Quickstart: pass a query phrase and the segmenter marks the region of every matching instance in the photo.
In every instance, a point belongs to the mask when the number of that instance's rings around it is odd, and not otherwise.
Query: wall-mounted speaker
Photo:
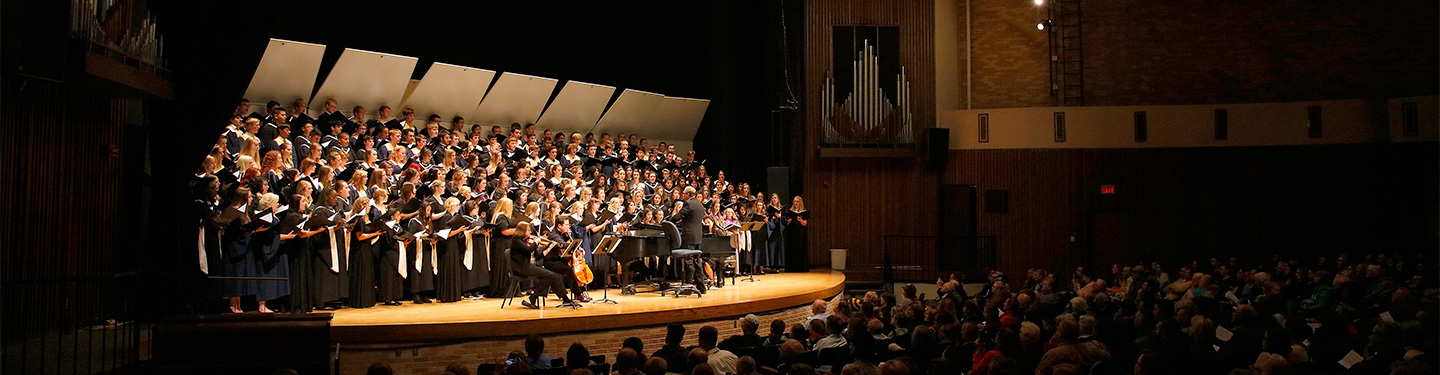
[[[943,171],[945,167],[948,157],[950,135],[948,128],[924,128],[923,158],[927,168],[933,171]]]
[[[779,167],[767,167],[767,183],[765,193],[779,194],[781,197],[782,204],[789,204],[789,200],[792,196],[790,193],[789,183],[790,177],[790,167],[777,166]],[[769,203],[768,198],[765,202]]]

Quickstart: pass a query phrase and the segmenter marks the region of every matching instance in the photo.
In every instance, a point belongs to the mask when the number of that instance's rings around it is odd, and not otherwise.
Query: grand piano
[[[675,267],[671,267],[668,259],[672,250],[677,248],[679,232],[672,223],[666,222],[658,226],[636,225],[633,231],[615,233],[611,235],[620,238],[610,256],[621,264],[626,274],[622,279],[627,279],[635,262],[648,257],[658,257],[658,263],[650,266],[659,266],[652,273],[649,282],[631,283],[628,279],[621,282],[626,285],[621,294],[635,294],[637,286],[651,285],[656,287],[658,291],[666,289],[654,280],[674,280],[678,278]],[[734,255],[735,249],[730,244],[730,237],[705,235],[702,239],[700,249],[705,257],[712,259],[722,259],[727,256]],[[667,236],[667,229],[672,232]]]

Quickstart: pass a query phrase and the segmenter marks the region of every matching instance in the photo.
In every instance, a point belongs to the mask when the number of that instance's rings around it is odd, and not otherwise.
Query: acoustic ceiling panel
[[[501,75],[468,120],[469,123],[487,125],[508,125],[514,123],[526,124],[536,122],[553,92],[558,80],[506,72]]]
[[[660,102],[646,122],[645,130],[638,133],[643,137],[654,139],[663,139],[689,142],[693,140],[700,124],[708,107],[709,100],[674,97],[665,97]]]
[[[594,128],[614,92],[615,88],[610,86],[597,85],[574,81],[568,81],[553,102],[549,105],[536,123],[537,128],[569,132],[588,132]]]
[[[393,112],[398,115],[399,111],[397,107],[402,100],[417,62],[417,58],[347,48],[343,53],[318,91],[311,101],[320,103],[331,98],[336,99],[342,108],[351,108],[357,105],[366,107],[370,112],[378,114],[378,108],[385,104],[397,109]]]
[[[597,133],[635,133],[644,135],[649,118],[665,96],[658,94],[629,89],[625,89],[612,105],[605,112],[591,132]]]
[[[263,104],[271,100],[279,101],[287,109],[295,99],[310,97],[316,80],[325,49],[324,45],[276,39],[271,39],[246,91],[244,97],[255,103],[260,103],[259,108],[263,108]]]
[[[423,119],[432,114],[439,114],[444,122],[448,122],[455,116],[467,117],[474,113],[478,105],[484,97],[487,89],[495,76],[496,71],[447,64],[436,62],[430,68],[414,90],[405,100],[402,106],[412,108],[416,111],[417,119]]]

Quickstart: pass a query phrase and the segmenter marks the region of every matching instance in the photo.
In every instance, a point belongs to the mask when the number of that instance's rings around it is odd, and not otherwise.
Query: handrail
[[[974,272],[997,268],[996,249],[997,236],[885,235],[882,240],[880,265],[874,268],[880,269],[884,282],[895,282],[902,278],[908,281],[923,280],[935,277],[943,277],[952,272]],[[892,251],[892,247],[903,248],[908,251]],[[903,277],[897,276],[899,272]]]

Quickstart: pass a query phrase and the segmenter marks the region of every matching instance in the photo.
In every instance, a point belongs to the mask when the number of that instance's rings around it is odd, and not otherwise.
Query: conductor
[[[702,222],[706,215],[706,210],[703,204],[697,199],[696,190],[692,187],[687,187],[683,189],[682,200],[676,201],[672,214],[668,217],[669,221],[676,223],[681,232],[680,238],[684,249],[700,250],[704,226]],[[696,286],[702,294],[706,291],[703,283],[704,273],[699,263],[684,262],[684,271],[681,279]],[[706,260],[696,260],[695,262],[703,262]]]
[[[706,210],[702,203],[696,198],[696,190],[692,187],[686,187],[683,191],[683,201],[677,201],[674,210],[668,220],[679,224],[678,226],[681,231],[681,238],[685,249],[700,249],[703,232],[703,226],[702,221],[706,214]]]

